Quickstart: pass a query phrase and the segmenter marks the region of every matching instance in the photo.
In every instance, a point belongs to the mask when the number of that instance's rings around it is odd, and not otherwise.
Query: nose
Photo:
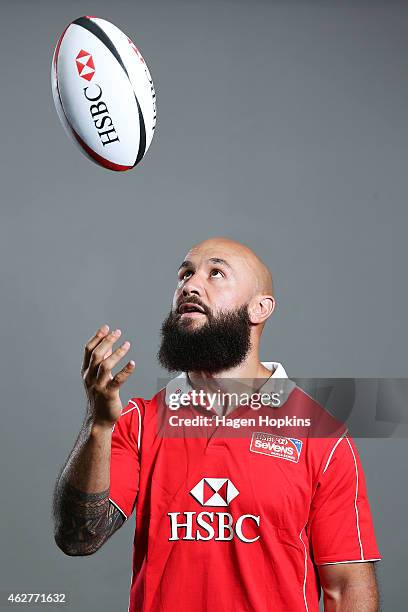
[[[194,274],[185,282],[183,286],[182,293],[184,297],[188,297],[190,295],[195,295],[201,297],[203,293],[203,288],[200,282],[198,274]]]
[[[197,288],[189,287],[184,286],[182,292],[182,293],[184,297],[188,297],[190,295],[195,295],[199,297],[200,297],[200,293],[198,289]]]

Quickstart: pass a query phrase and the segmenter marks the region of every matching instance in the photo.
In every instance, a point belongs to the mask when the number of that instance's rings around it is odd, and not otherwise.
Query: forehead
[[[240,249],[230,245],[214,244],[210,243],[196,246],[189,250],[185,257],[185,261],[190,261],[194,266],[209,265],[225,265],[230,266],[234,272],[243,274],[247,271],[251,271],[251,261],[247,254]]]

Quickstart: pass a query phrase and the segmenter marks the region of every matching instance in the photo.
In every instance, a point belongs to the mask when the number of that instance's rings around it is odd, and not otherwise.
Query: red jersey
[[[149,401],[136,397],[129,400],[113,430],[112,437],[110,498],[127,520],[136,506],[136,521],[129,612],[192,612],[295,611],[318,612],[320,592],[317,566],[321,564],[373,561],[381,558],[377,547],[362,468],[356,446],[344,428],[295,384],[279,406],[262,405],[256,412],[248,405],[239,406],[220,423],[209,426],[199,420],[210,414],[195,406],[183,405],[176,413],[169,408],[169,397],[188,388],[186,375],[175,378]],[[308,435],[303,426],[306,415],[326,432],[334,434],[317,437]],[[281,365],[266,363],[277,368],[268,382],[276,391],[277,377],[286,376]]]

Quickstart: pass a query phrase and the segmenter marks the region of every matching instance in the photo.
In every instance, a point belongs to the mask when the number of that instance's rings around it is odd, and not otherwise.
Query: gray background
[[[54,544],[50,519],[51,495],[55,477],[72,446],[85,412],[79,371],[84,343],[101,323],[119,326],[133,345],[130,352],[138,368],[122,394],[151,397],[162,372],[155,361],[159,325],[169,308],[179,262],[192,244],[211,235],[226,235],[248,243],[270,266],[274,275],[278,307],[265,334],[262,358],[281,360],[292,376],[407,376],[406,274],[407,188],[407,89],[408,7],[406,2],[382,1],[172,1],[2,2],[1,23],[1,256],[2,418],[0,456],[2,468],[1,589],[67,591],[71,599],[70,610],[127,610],[134,517],[92,558],[66,558]],[[54,111],[50,88],[50,61],[57,37],[69,21],[86,13],[102,16],[122,28],[140,48],[152,72],[158,99],[158,128],[149,153],[140,167],[119,175],[93,165],[68,140]],[[385,611],[405,609],[407,547],[405,474],[408,456],[406,440],[357,440],[365,470],[380,549],[384,557],[379,569]]]

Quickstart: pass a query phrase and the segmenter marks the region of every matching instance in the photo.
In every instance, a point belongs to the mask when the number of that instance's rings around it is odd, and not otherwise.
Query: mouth
[[[192,303],[183,303],[177,308],[177,312],[181,317],[190,316],[188,317],[206,316],[206,314],[203,307],[199,306],[198,304]]]

